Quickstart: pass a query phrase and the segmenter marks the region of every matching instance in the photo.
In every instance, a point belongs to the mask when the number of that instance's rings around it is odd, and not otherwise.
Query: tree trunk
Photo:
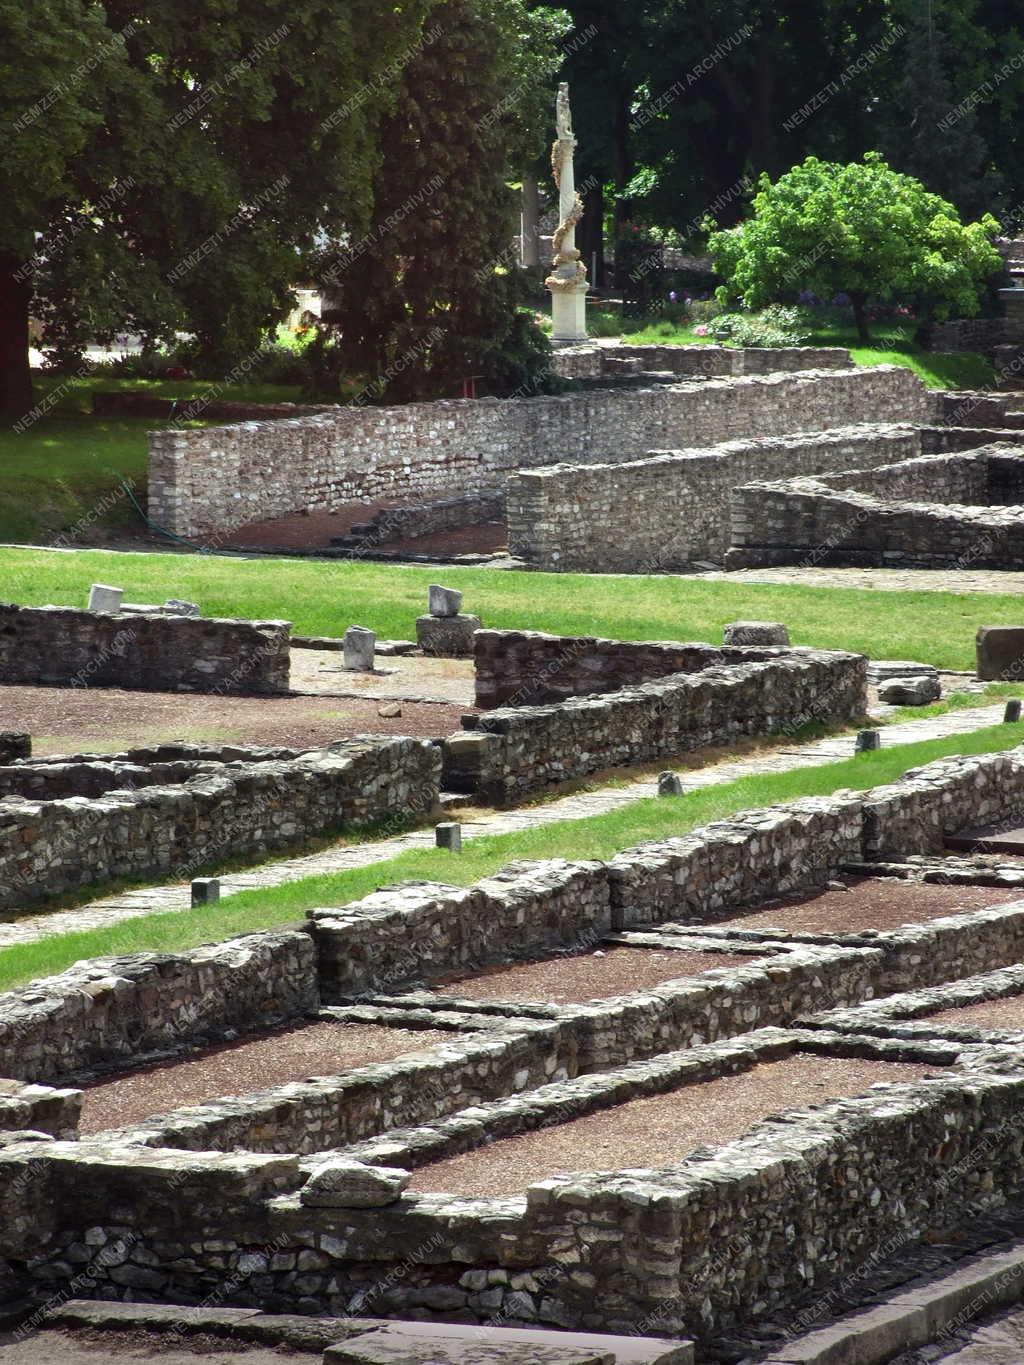
[[[535,176],[524,174],[522,188],[522,259],[524,268],[535,269],[540,265],[539,239],[540,231],[540,213],[538,185]]]
[[[17,419],[30,410],[33,404],[33,389],[29,357],[29,311],[32,292],[30,274],[19,282],[15,273],[25,265],[10,253],[0,253],[0,417]]]
[[[853,309],[855,323],[857,328],[858,337],[862,344],[870,344],[870,336],[866,314],[867,294],[863,291],[850,291],[849,295]]]

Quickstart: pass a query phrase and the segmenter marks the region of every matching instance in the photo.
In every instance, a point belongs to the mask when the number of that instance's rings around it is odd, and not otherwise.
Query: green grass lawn
[[[847,789],[863,790],[898,779],[907,770],[942,757],[986,753],[1013,747],[1024,740],[1023,723],[998,725],[967,735],[893,747],[817,768],[748,777],[674,798],[644,800],[605,815],[469,841],[460,855],[436,849],[413,850],[368,867],[314,877],[275,888],[242,892],[210,908],[150,915],[101,928],[58,936],[0,951],[0,990],[63,970],[82,958],[141,951],[174,951],[244,933],[280,927],[300,920],[308,908],[343,905],[379,888],[406,880],[432,880],[467,886],[516,859],[563,858],[574,860],[605,859],[639,842],[676,836],[739,811]]]
[[[661,576],[631,577],[535,574],[455,568],[443,570],[444,579],[465,592],[465,609],[481,616],[486,626],[627,639],[720,641],[723,624],[736,619],[782,620],[789,625],[794,644],[865,652],[876,658],[917,659],[947,669],[973,669],[975,632],[980,625],[1024,624],[1024,607],[1016,594],[897,592],[709,581]],[[125,587],[129,600],[152,601],[174,596],[198,602],[205,615],[291,620],[297,633],[339,636],[353,622],[373,629],[383,638],[412,638],[416,616],[425,609],[427,587],[439,571],[360,562],[326,562],[149,553],[122,555],[100,550],[67,554],[17,547],[0,551],[0,598],[26,605],[85,605],[91,581],[109,582]]]
[[[848,348],[856,365],[869,367],[884,364],[899,365],[911,369],[929,388],[991,388],[995,381],[994,367],[985,357],[974,353],[934,353],[926,351],[912,339],[913,327],[894,322],[877,322],[872,327],[872,345],[861,345],[853,324],[829,318],[818,323],[804,344],[812,346],[834,346]],[[664,321],[647,323],[625,320],[613,312],[594,309],[594,335],[611,336],[619,334],[631,344],[721,344],[711,335],[698,335],[693,326]]]
[[[36,406],[45,410],[20,433],[8,425],[0,426],[0,541],[47,542],[65,534],[83,533],[96,526],[117,532],[139,522],[139,515],[120,489],[122,479],[132,482],[136,496],[144,503],[148,457],[147,432],[171,425],[153,418],[91,417],[91,394],[97,390],[142,392],[168,398],[189,399],[220,391],[219,386],[201,381],[152,381],[106,378],[63,378],[47,376],[36,380]],[[236,401],[273,402],[297,400],[299,388],[280,385],[236,385],[222,395]],[[201,420],[186,424],[192,427],[206,425]]]

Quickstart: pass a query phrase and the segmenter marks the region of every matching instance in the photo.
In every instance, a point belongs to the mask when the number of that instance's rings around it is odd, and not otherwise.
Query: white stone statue
[[[573,130],[568,83],[559,86],[556,102],[556,139],[552,147],[551,157],[554,180],[559,190],[559,224],[553,236],[554,255],[552,272],[545,282],[552,295],[553,329],[552,341],[562,344],[577,344],[586,340],[586,295],[589,289],[585,266],[575,245],[575,229],[584,212],[583,203],[575,188],[573,156],[577,143]]]

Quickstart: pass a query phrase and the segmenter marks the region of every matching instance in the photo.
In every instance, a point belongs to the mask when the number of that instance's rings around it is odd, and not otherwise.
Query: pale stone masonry
[[[510,554],[547,572],[652,572],[682,568],[695,561],[721,561],[729,548],[731,536],[730,497],[736,486],[755,478],[778,478],[889,463],[921,454],[921,433],[915,426],[858,424],[831,429],[797,431],[798,425],[829,427],[828,416],[820,413],[816,423],[800,412],[793,414],[791,434],[767,435],[776,418],[767,412],[756,436],[678,450],[652,451],[636,461],[579,465],[564,463],[540,469],[520,470],[510,478],[506,493]],[[900,411],[894,396],[891,412]]]
[[[641,458],[651,449],[840,427],[856,422],[925,420],[932,398],[909,371],[891,366],[697,381],[650,388],[602,390],[551,397],[441,401],[392,407],[342,407],[329,414],[195,430],[154,432],[150,435],[149,514],[153,521],[180,536],[195,537],[304,510],[327,511],[356,501],[419,500],[501,489],[511,471],[565,461],[580,465]]]

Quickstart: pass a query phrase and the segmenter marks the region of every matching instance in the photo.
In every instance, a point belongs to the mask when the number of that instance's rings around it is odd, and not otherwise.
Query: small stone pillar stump
[[[481,628],[480,617],[461,613],[462,592],[435,584],[429,587],[428,602],[429,614],[419,617],[416,622],[417,643],[424,653],[436,657],[464,658],[473,656],[475,632]]]

